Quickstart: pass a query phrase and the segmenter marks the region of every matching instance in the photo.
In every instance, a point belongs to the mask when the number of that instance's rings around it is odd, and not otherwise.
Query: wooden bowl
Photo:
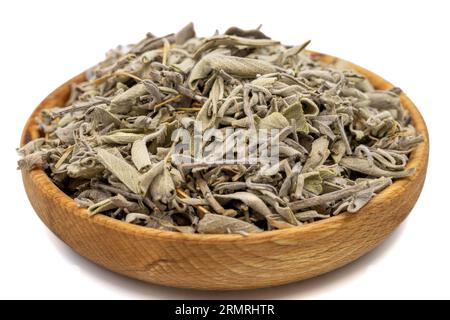
[[[420,194],[426,175],[429,147],[427,128],[421,115],[411,100],[402,94],[401,100],[404,106],[411,114],[414,125],[426,140],[412,152],[408,167],[415,166],[416,170],[412,176],[398,180],[375,197],[359,212],[352,214],[346,213],[307,225],[282,230],[270,231],[247,236],[229,235],[184,234],[147,228],[126,223],[101,215],[89,217],[86,209],[80,209],[73,200],[54,185],[43,170],[22,171],[24,185],[31,204],[41,219],[53,233],[82,256],[112,271],[134,278],[153,283],[176,287],[215,290],[248,289],[280,285],[313,277],[343,266],[370,251],[391,233],[405,218],[413,207]],[[71,84],[85,80],[84,74],[80,74],[61,86],[48,96],[35,110],[25,125],[21,141],[22,144],[39,135],[38,128],[34,121],[40,110],[64,103],[69,98]],[[316,58],[331,64],[342,64],[365,75],[377,89],[388,89],[392,87],[390,83],[373,73],[346,61],[318,53],[310,53]]]

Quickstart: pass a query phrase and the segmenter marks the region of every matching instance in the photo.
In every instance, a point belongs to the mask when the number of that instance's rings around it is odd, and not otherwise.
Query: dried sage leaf
[[[360,158],[352,157],[343,157],[339,163],[341,165],[346,168],[359,172],[375,177],[387,177],[400,178],[410,176],[415,170],[415,168],[409,168],[404,170],[396,171],[390,171],[382,169],[373,164],[370,164],[368,160]]]
[[[113,174],[130,189],[133,193],[139,194],[140,190],[138,182],[140,177],[140,175],[136,169],[124,160],[114,155],[103,149],[99,149],[97,152],[99,161]]]
[[[230,217],[214,214],[206,214],[200,221],[198,227],[198,232],[206,234],[216,234],[239,233],[255,233],[262,232],[263,230],[250,223]]]

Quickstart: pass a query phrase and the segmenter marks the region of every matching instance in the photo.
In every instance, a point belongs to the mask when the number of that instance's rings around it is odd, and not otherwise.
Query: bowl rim
[[[251,233],[245,236],[237,234],[201,234],[195,233],[191,234],[162,230],[132,224],[99,214],[90,217],[86,208],[80,208],[73,199],[56,186],[43,169],[35,169],[27,172],[22,170],[23,175],[29,174],[31,178],[40,189],[53,194],[59,199],[64,202],[69,212],[82,219],[90,219],[92,223],[122,232],[142,237],[176,241],[181,240],[187,241],[219,243],[224,242],[239,242],[252,243],[268,241],[283,238],[295,238],[296,234],[338,227],[349,219],[354,219],[361,215],[368,214],[371,208],[389,199],[395,198],[399,192],[403,192],[414,183],[415,178],[419,177],[427,168],[427,161],[419,161],[424,157],[428,160],[429,146],[429,140],[428,131],[424,119],[413,102],[402,91],[401,98],[402,105],[410,114],[413,125],[425,140],[412,151],[407,167],[416,167],[416,171],[411,176],[396,180],[370,200],[368,204],[356,213],[344,212],[338,215],[311,223],[290,228],[267,231],[259,233]],[[394,87],[391,83],[374,73],[349,61],[326,54],[308,50],[307,52],[314,58],[329,64],[344,63],[346,67],[365,75],[377,89],[386,89]],[[37,129],[34,118],[41,110],[47,107],[48,101],[50,99],[72,83],[83,81],[85,73],[83,72],[60,86],[47,96],[33,111],[23,128],[20,145],[24,145],[32,131]]]

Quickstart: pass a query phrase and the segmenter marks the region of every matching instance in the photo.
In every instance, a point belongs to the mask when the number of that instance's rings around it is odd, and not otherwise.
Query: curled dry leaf
[[[271,216],[272,212],[267,206],[259,197],[252,193],[246,192],[237,192],[230,194],[222,195],[216,194],[215,197],[222,200],[233,199],[241,201],[256,212],[267,218]]]
[[[175,185],[169,170],[164,165],[162,172],[157,175],[154,180],[150,186],[150,190],[151,198],[156,201],[160,201],[163,203],[168,203],[175,195]]]
[[[260,120],[258,126],[261,129],[282,129],[288,127],[290,123],[284,115],[278,112],[275,112]]]
[[[297,219],[302,222],[304,222],[316,219],[325,219],[330,217],[330,215],[319,214],[317,211],[313,210],[309,210],[307,211],[300,212],[296,214],[295,215],[296,219]]]
[[[298,201],[289,203],[290,208],[295,211],[306,208],[310,208],[348,197],[359,192],[368,188],[376,186],[377,190],[380,190],[390,185],[392,180],[389,178],[380,178],[372,181],[367,181],[344,188],[340,190]]]
[[[206,214],[200,221],[198,227],[198,232],[206,234],[216,234],[239,233],[255,233],[262,232],[263,230],[254,225],[244,221],[230,217],[214,214]]]
[[[141,192],[144,196],[147,192],[150,186],[154,181],[156,177],[160,175],[163,171],[165,167],[165,163],[162,159],[161,161],[153,165],[152,166],[147,172],[143,174],[138,177],[138,182],[139,188]]]
[[[257,47],[262,47],[279,44],[279,42],[274,40],[266,39],[255,39],[236,36],[230,35],[218,35],[205,39],[202,45],[198,48],[194,54],[194,58],[198,58],[206,51],[216,48],[220,46],[234,46]]]
[[[110,106],[110,111],[114,113],[121,114],[126,114],[131,110],[132,106],[136,104],[139,98],[143,95],[147,93],[146,87],[142,82],[141,84],[137,84],[122,93],[117,95],[116,97],[112,99]]]
[[[329,147],[328,149],[329,142],[326,136],[321,136],[312,143],[311,151],[308,158],[305,163],[302,171],[306,172],[309,170],[314,169],[323,164],[327,159],[330,154]]]
[[[142,224],[144,225],[148,223],[150,219],[150,218],[148,215],[140,213],[136,213],[132,212],[132,213],[127,214],[125,220],[126,222],[134,224]]]
[[[398,171],[390,171],[384,170],[378,167],[374,164],[372,164],[366,159],[359,158],[353,157],[343,157],[339,163],[342,166],[349,169],[366,174],[369,176],[378,177],[388,177],[399,178],[406,177],[412,174],[415,170],[414,168],[410,168]]]
[[[38,152],[31,153],[27,155],[23,156],[23,158],[18,161],[18,167],[19,169],[30,170],[37,168],[44,169],[47,167],[48,163],[47,156],[47,152],[43,151],[36,151]]]
[[[118,157],[103,149],[98,149],[98,155],[99,161],[113,174],[133,192],[139,195],[140,191],[138,182],[140,176],[137,170],[123,159]]]
[[[277,70],[275,66],[264,61],[239,57],[229,56],[216,53],[211,53],[204,57],[195,65],[190,74],[189,81],[191,88],[195,88],[196,81],[206,78],[213,70],[221,70],[229,74],[245,78],[250,78],[255,77],[258,75],[266,74],[275,72]]]
[[[116,144],[124,145],[135,142],[135,141],[143,138],[144,136],[143,134],[139,134],[127,132],[116,132],[106,135],[98,136],[98,140],[100,144],[105,144],[118,145]]]

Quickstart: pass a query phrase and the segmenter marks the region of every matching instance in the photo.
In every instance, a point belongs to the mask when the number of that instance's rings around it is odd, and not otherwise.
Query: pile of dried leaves
[[[87,72],[88,81],[73,86],[71,97],[65,106],[42,111],[37,120],[44,135],[20,148],[19,167],[23,169],[43,168],[57,185],[93,214],[99,213],[130,223],[166,230],[190,233],[248,233],[292,227],[337,215],[343,211],[356,212],[379,191],[391,184],[392,179],[410,175],[414,169],[406,169],[409,153],[422,139],[411,125],[409,115],[401,106],[397,87],[387,91],[376,91],[364,77],[351,70],[343,70],[316,61],[303,50],[308,43],[297,46],[285,46],[269,38],[259,30],[244,30],[234,27],[208,38],[197,38],[191,23],[177,33],[159,37],[149,34],[136,45],[111,51],[105,60]],[[173,142],[170,135],[178,128],[192,129],[192,123],[198,120],[207,128],[279,129],[279,165],[268,167],[261,164],[226,164],[222,162],[190,165],[177,164],[172,159]]]

